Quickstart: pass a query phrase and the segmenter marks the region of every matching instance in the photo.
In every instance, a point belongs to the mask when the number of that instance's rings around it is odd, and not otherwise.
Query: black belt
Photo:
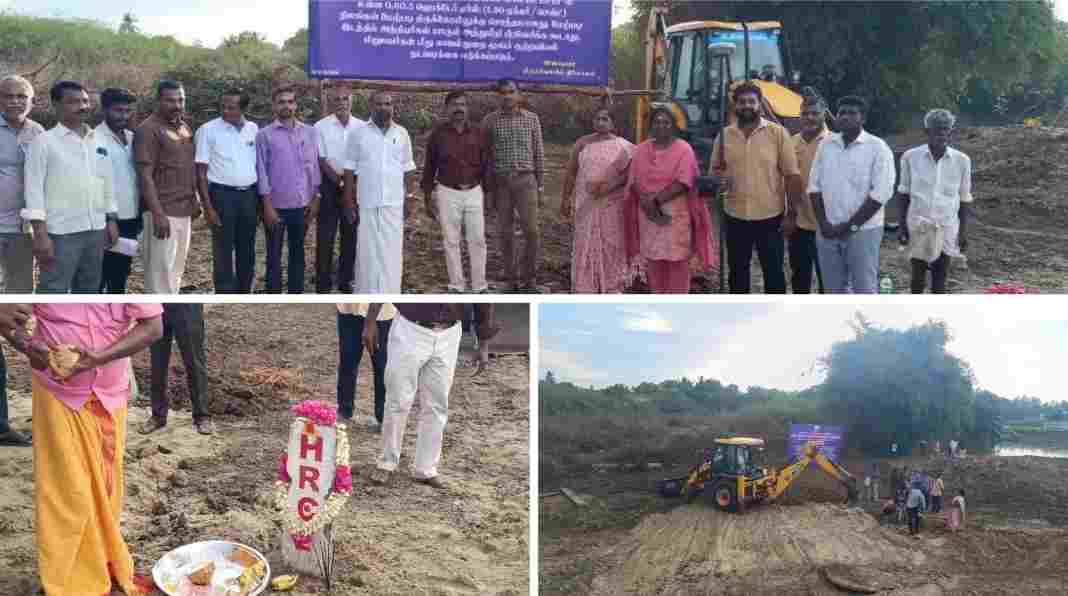
[[[466,185],[462,185],[452,186],[444,184],[439,182],[440,185],[444,187],[452,190],[461,192],[471,190],[481,185],[477,183]]]
[[[241,187],[237,187],[225,185],[213,182],[209,182],[209,188],[215,188],[228,191],[239,192],[245,192],[253,189],[254,185],[245,186]]]
[[[459,321],[446,322],[436,321],[410,321],[421,327],[432,330],[443,330],[448,329],[456,325]]]

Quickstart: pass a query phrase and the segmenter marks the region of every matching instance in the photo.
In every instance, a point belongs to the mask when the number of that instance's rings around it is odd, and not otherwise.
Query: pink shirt
[[[158,304],[35,304],[33,310],[37,323],[34,339],[43,341],[50,346],[71,344],[93,352],[100,352],[114,344],[125,335],[136,321],[162,316],[162,307]],[[33,370],[34,377],[68,407],[78,412],[94,393],[107,411],[113,413],[125,405],[130,396],[129,357],[113,361],[101,367],[75,375],[63,383],[56,382],[50,370]]]

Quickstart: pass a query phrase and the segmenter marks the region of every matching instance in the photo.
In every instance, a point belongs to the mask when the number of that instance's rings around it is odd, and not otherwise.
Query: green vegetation
[[[1018,122],[1024,117],[1059,111],[1068,92],[1068,26],[1055,20],[1052,0],[1020,2],[933,1],[923,2],[892,0],[877,2],[810,2],[734,0],[713,3],[696,0],[672,0],[671,22],[712,19],[729,20],[775,20],[782,21],[794,69],[801,71],[803,80],[832,100],[848,94],[861,94],[874,103],[868,123],[874,131],[888,131],[917,126],[917,115],[933,107],[946,107],[967,114],[975,121],[989,121],[994,118]],[[652,0],[631,0],[637,9],[633,29],[637,32]],[[641,63],[626,62],[628,68],[641,68]]]
[[[973,452],[991,449],[1002,437],[1004,420],[1020,419],[1033,412],[1053,417],[1068,409],[1068,403],[1043,403],[1034,398],[1007,399],[977,388],[969,365],[946,350],[952,334],[945,322],[933,321],[905,330],[879,328],[858,314],[853,322],[853,338],[834,344],[821,363],[827,375],[822,384],[796,393],[751,386],[747,391],[710,379],[684,379],[627,386],[619,384],[600,389],[582,388],[548,373],[539,386],[542,445],[547,447],[543,476],[593,461],[661,461],[673,454],[703,448],[712,434],[759,434],[774,444],[784,440],[790,422],[846,425],[851,449],[882,455],[892,441],[900,443],[906,451],[921,441],[960,437]]]

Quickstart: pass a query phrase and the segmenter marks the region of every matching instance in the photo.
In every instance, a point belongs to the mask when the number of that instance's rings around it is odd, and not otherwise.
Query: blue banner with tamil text
[[[802,446],[810,441],[816,444],[824,454],[832,460],[838,462],[844,434],[842,427],[836,426],[791,424],[788,445],[788,458],[791,462],[800,455]]]
[[[524,82],[586,86],[605,86],[609,82],[612,0],[310,0],[308,75],[315,78],[457,82],[486,82],[509,78]]]

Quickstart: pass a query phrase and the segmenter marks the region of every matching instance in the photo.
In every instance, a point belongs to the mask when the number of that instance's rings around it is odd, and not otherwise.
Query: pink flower
[[[349,493],[352,489],[352,478],[350,466],[338,466],[336,469],[334,485],[334,491],[340,493]]]
[[[280,460],[277,475],[277,479],[286,483],[290,483],[292,481],[287,469],[288,459],[288,454],[283,454]]]
[[[316,424],[322,426],[334,426],[336,423],[337,413],[335,407],[321,401],[312,401],[310,400],[299,403],[291,408],[291,412],[297,416],[306,418]]]
[[[997,283],[983,290],[985,294],[1038,294],[1037,290],[1029,288],[1018,282],[1010,282],[1006,283]]]
[[[302,551],[311,551],[313,541],[311,536],[301,535],[291,535],[295,548]]]

